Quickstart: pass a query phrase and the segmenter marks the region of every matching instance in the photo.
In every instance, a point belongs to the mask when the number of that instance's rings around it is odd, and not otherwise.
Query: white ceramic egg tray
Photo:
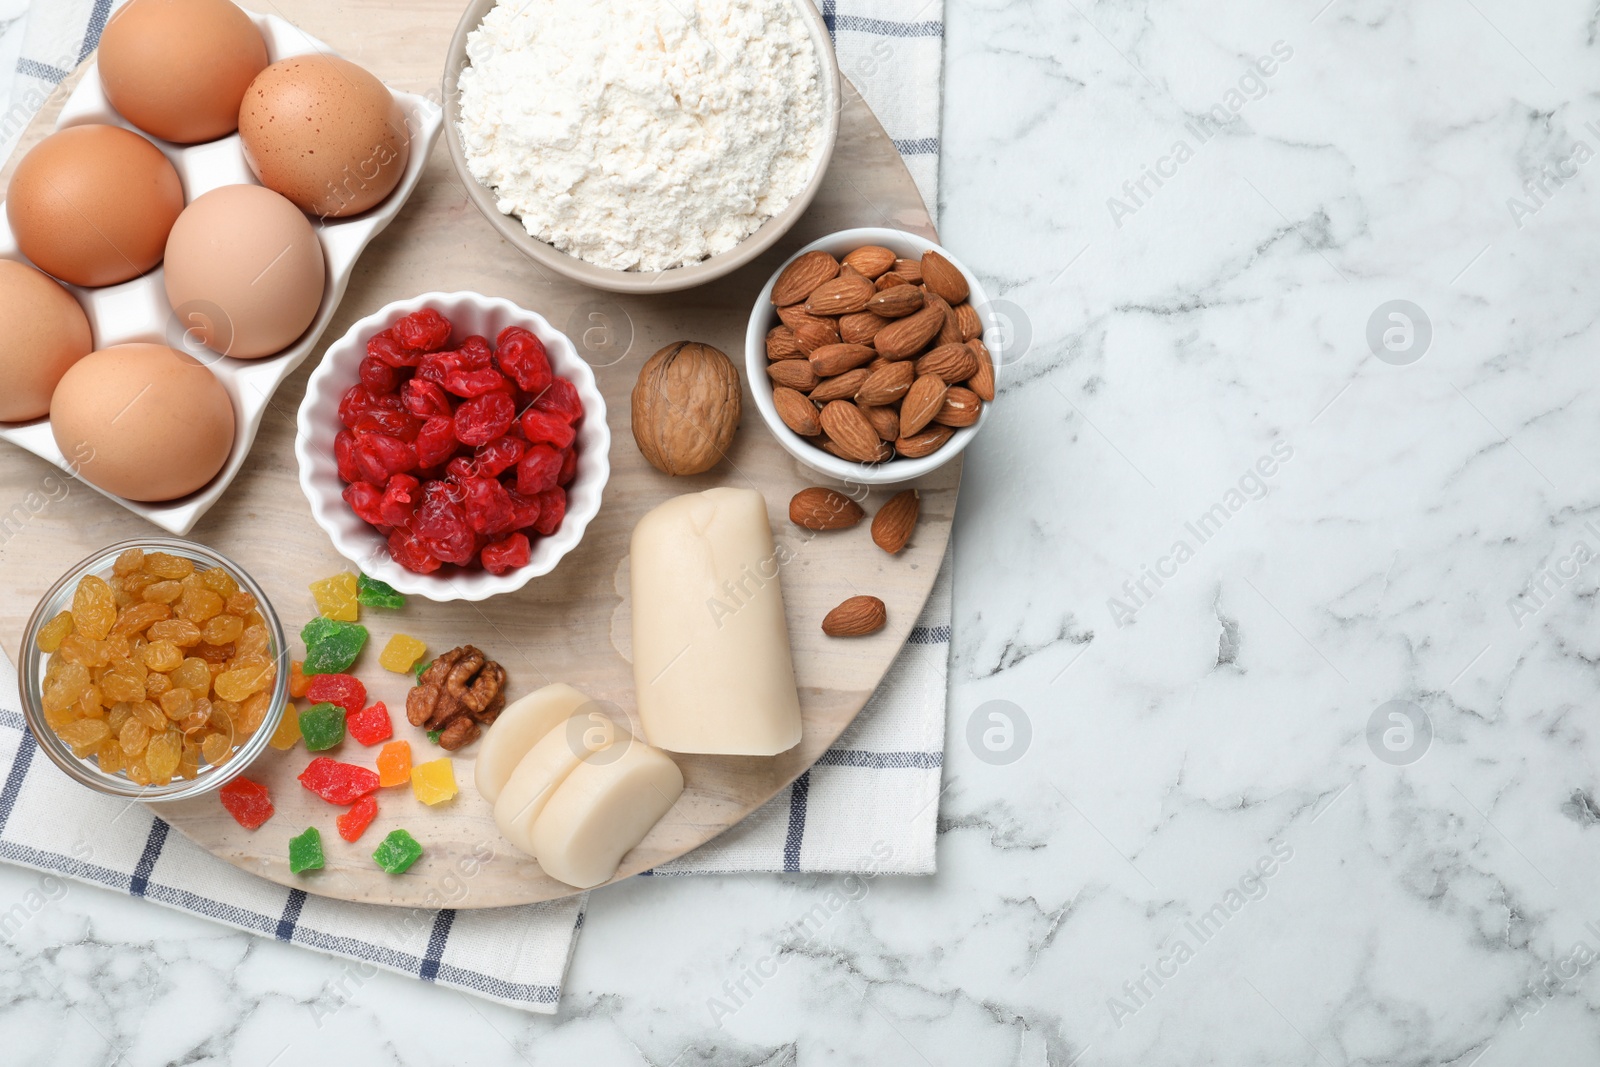
[[[236,410],[235,441],[225,466],[203,489],[176,500],[145,504],[106,493],[102,494],[177,536],[186,534],[224,492],[241,469],[272,396],[283,380],[311,354],[337,309],[362,250],[394,219],[415,189],[444,121],[440,107],[423,96],[395,91],[413,139],[401,183],[380,206],[346,219],[311,220],[323,249],[327,277],[323,300],[311,325],[293,346],[274,356],[249,361],[224,357],[201,346],[178,320],[167,301],[162,268],[122,284],[96,289],[68,286],[88,314],[95,349],[135,342],[166,344],[195,356],[210,367],[224,386]],[[213,189],[232,184],[259,184],[246,163],[238,134],[200,145],[184,146],[158,140],[136,129],[112,108],[103,91],[96,67],[90,66],[67,100],[55,128],[106,123],[129,129],[152,141],[174,165],[182,182],[186,203]],[[270,61],[311,53],[337,54],[281,17],[249,13],[265,40]],[[71,467],[57,447],[47,418],[24,423],[0,423],[0,436],[74,474]],[[25,262],[5,221],[0,214],[0,257]]]

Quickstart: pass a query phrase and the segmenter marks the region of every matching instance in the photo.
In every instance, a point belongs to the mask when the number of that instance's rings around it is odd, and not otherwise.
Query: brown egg
[[[86,315],[74,297],[58,283],[33,267],[7,260],[0,260],[0,317],[7,325],[6,343],[0,347],[0,373],[6,384],[0,391],[0,422],[15,422],[42,417],[48,413],[52,392],[68,369],[92,350],[92,334]]]
[[[295,205],[279,194],[255,184],[220,187],[197,198],[181,213],[168,238],[163,273],[168,298],[184,329],[212,351],[247,360],[274,354],[290,346],[310,324],[319,309],[325,286],[324,256],[312,225]]]
[[[282,60],[265,69],[248,88],[239,114],[239,128],[247,160],[260,181],[315,217],[342,217],[365,211],[384,200],[398,183],[406,166],[410,137],[402,110],[388,89],[364,68],[338,57],[311,53]]]
[[[78,475],[107,492],[137,501],[168,501],[202,488],[223,468],[233,445],[235,417],[231,400],[214,374],[190,356],[162,345],[128,344],[93,352],[72,366],[58,384],[50,406],[51,427],[59,450],[77,461]]]
[[[107,23],[99,44],[97,64],[106,95],[115,109],[141,130],[166,140],[186,144],[214,140],[237,129],[239,108],[247,86],[269,63],[265,40],[247,15],[228,0],[130,0]]]
[[[5,202],[7,217],[22,254],[44,271],[71,284],[93,287],[115,284],[139,276],[160,263],[168,234],[184,204],[182,184],[174,167],[150,141],[121,127],[87,125],[67,128],[49,136],[27,153],[13,172]]]

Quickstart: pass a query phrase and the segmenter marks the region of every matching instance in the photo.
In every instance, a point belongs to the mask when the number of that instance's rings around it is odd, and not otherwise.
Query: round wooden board
[[[356,320],[392,300],[432,290],[471,290],[506,298],[541,313],[580,342],[586,330],[614,441],[604,507],[577,550],[522,591],[479,604],[435,604],[416,597],[400,612],[364,611],[373,639],[356,668],[376,699],[385,699],[418,761],[442,755],[402,715],[409,679],[380,669],[376,653],[395,631],[420,636],[434,652],[472,641],[506,665],[511,696],[560,680],[618,707],[636,722],[629,660],[628,539],[639,516],[668,497],[724,484],[753,486],[765,494],[775,535],[794,557],[781,574],[805,726],[803,742],[776,758],[678,756],[687,783],[683,797],[617,872],[623,878],[683,854],[738,822],[806,770],[851,723],[893,662],[930,591],[948,540],[960,477],[959,459],[919,482],[922,517],[913,543],[895,558],[874,547],[866,528],[815,536],[787,522],[787,501],[796,490],[822,480],[786,454],[762,425],[746,383],[743,421],[730,459],[703,476],[672,479],[647,466],[629,430],[629,394],[642,361],[664,344],[687,338],[713,343],[742,367],[743,335],[753,299],[774,269],[801,244],[842,228],[879,224],[935,236],[922,201],[894,146],[859,95],[846,83],[840,135],[827,182],[806,216],[773,252],[727,279],[686,293],[640,298],[596,292],[539,272],[477,215],[440,144],[414,197],[364,256],[318,354]],[[296,783],[308,754],[298,745],[286,754],[268,750],[249,771],[272,791],[278,814],[257,832],[244,831],[212,797],[158,807],[158,814],[209,851],[269,880],[345,900],[413,906],[438,905],[441,880],[478,867],[457,907],[492,907],[536,902],[573,893],[503,841],[472,782],[475,745],[456,753],[457,798],[427,809],[405,788],[383,790],[378,821],[353,845],[336,836],[333,809]],[[297,480],[293,450],[295,416],[314,357],[278,390],[240,478],[191,535],[236,559],[264,586],[291,634],[315,612],[306,583],[349,567],[313,523]],[[111,542],[160,532],[21,449],[7,449],[0,475],[0,618],[6,646],[15,653],[26,618],[45,589],[74,561]],[[274,0],[266,6],[359,61],[395,87],[433,94],[459,7],[434,0]],[[838,601],[870,592],[888,604],[889,627],[868,639],[824,638],[819,621]],[[396,826],[410,830],[427,851],[406,876],[386,876],[369,859],[379,839]],[[287,840],[311,824],[321,829],[329,867],[302,877],[288,873]],[[13,160],[50,130],[69,84],[56,94],[28,129]],[[371,766],[376,753],[349,739],[331,756]],[[876,489],[862,499],[870,513],[893,492]]]

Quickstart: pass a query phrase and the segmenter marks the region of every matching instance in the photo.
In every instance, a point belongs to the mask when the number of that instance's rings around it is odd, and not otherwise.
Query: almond
[[[779,417],[792,431],[801,436],[812,437],[820,433],[820,424],[816,407],[807,397],[795,389],[784,386],[776,386],[773,392],[773,401]]]
[[[807,298],[805,307],[810,314],[818,316],[837,316],[865,309],[868,301],[876,291],[874,285],[858,273],[852,270],[847,273],[842,273],[814,289]]]
[[[808,395],[812,403],[821,404],[837,400],[852,400],[869,377],[869,372],[864,368],[858,368],[835,376],[823,378],[820,382]]]
[[[858,403],[863,413],[874,428],[881,440],[885,442],[892,442],[900,437],[900,425],[899,416],[895,408],[884,406],[871,406]]]
[[[870,463],[879,463],[886,462],[893,458],[895,453],[894,448],[891,444],[880,440],[878,444],[878,451]],[[843,451],[832,441],[824,436],[821,447],[832,455],[850,462],[861,462]]]
[[[769,331],[766,340],[766,351],[769,361],[800,358],[804,358],[805,354],[800,349],[792,329],[784,325],[780,325]]]
[[[918,354],[939,331],[945,321],[943,308],[932,306],[893,322],[878,333],[874,339],[874,344],[879,354],[892,360],[908,359]]]
[[[822,630],[826,635],[834,637],[853,637],[870,635],[883,629],[887,621],[886,606],[882,600],[874,596],[860,595],[849,598],[830,611],[822,622]]]
[[[920,310],[925,304],[924,294],[916,287],[907,284],[879,291],[868,301],[867,310],[886,318],[901,318]]]
[[[783,307],[802,302],[821,285],[837,276],[841,265],[829,252],[819,250],[804,254],[793,261],[780,274],[771,294],[771,300],[776,306]]]
[[[874,543],[890,554],[898,554],[910,540],[919,516],[920,500],[917,490],[911,489],[898,493],[882,506],[874,517],[871,527],[871,535]]]
[[[939,411],[934,417],[934,422],[946,426],[959,428],[972,425],[978,421],[982,411],[982,401],[973,390],[960,386],[951,386],[946,393],[944,401]]]
[[[857,249],[844,257],[843,263],[851,267],[869,279],[875,279],[891,269],[896,259],[895,253],[885,247],[868,245]]]
[[[882,291],[898,285],[908,284],[907,280],[894,271],[891,271],[879,277],[876,281],[875,286],[878,291]]]
[[[975,338],[967,341],[967,347],[972,351],[978,362],[978,368],[969,379],[967,383],[968,387],[986,402],[995,400],[996,382],[995,369],[989,351],[981,340]]]
[[[902,277],[908,284],[920,284],[923,280],[923,269],[920,260],[897,259],[893,267],[893,272]]]
[[[823,346],[812,351],[809,355],[810,364],[820,377],[830,377],[861,366],[871,361],[877,354],[873,348],[865,345],[837,343]]]
[[[915,377],[915,368],[910,361],[890,362],[877,370],[870,371],[854,397],[859,405],[884,406],[901,399],[909,390]]]
[[[947,443],[954,434],[954,430],[945,426],[935,425],[913,435],[902,437],[895,442],[895,449],[899,454],[908,458],[919,458],[929,455]]]
[[[968,298],[970,290],[965,276],[946,258],[937,252],[930,250],[923,254],[921,264],[923,281],[936,293],[951,305],[962,303]]]
[[[864,511],[858,503],[838,491],[824,487],[808,487],[795,494],[789,505],[789,516],[793,523],[804,528],[819,531],[831,531],[853,527],[864,518]]]
[[[840,342],[837,329],[831,320],[811,319],[793,327],[797,343],[802,353],[807,355],[819,348]]]
[[[932,421],[934,417],[942,408],[947,388],[943,379],[936,375],[930,374],[917,377],[901,404],[900,423],[902,436],[911,436],[917,434]]]
[[[935,374],[949,384],[954,384],[968,380],[978,369],[978,358],[967,345],[959,343],[942,344],[915,360],[917,376]]]
[[[805,393],[815,388],[820,379],[807,360],[782,360],[769,363],[767,373],[774,383]]]
[[[952,344],[963,344],[966,339],[961,328],[957,315],[951,306],[935,294],[928,297],[928,303],[942,306],[944,313],[944,321],[933,343],[937,345]]]
[[[863,463],[877,462],[884,444],[859,408],[847,400],[834,400],[824,405],[820,417],[821,425],[844,458]]]
[[[975,308],[968,302],[963,302],[956,305],[953,309],[956,317],[956,321],[962,335],[962,341],[968,341],[980,337],[983,331],[981,320]]]
[[[844,315],[838,321],[838,329],[840,337],[845,343],[858,344],[871,344],[877,333],[889,323],[886,319],[867,310]]]
[[[777,309],[777,313],[782,323],[796,330],[803,323],[810,323],[830,327],[834,324],[832,319],[820,318],[807,312],[803,304],[798,304]]]

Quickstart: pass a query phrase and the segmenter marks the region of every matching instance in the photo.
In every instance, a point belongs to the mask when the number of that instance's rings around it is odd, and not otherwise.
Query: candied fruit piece
[[[271,664],[256,665],[252,664],[226,671],[216,677],[213,684],[214,689],[218,696],[228,700],[241,701],[265,688],[272,680]]]
[[[429,468],[441,465],[453,455],[458,445],[453,417],[441,415],[427,418],[415,442],[418,466],[422,468]]]
[[[454,433],[459,442],[470,447],[478,446],[504,435],[511,427],[516,418],[516,406],[504,391],[493,391],[463,402],[456,410],[454,416]]]
[[[376,816],[378,808],[375,797],[368,795],[357,800],[350,809],[336,818],[336,825],[340,837],[349,842],[357,841]]]
[[[298,712],[298,726],[301,735],[305,740],[308,751],[323,751],[334,747],[343,741],[346,730],[346,714],[343,708],[330,703],[319,703]]]
[[[301,637],[307,648],[307,656],[303,662],[302,671],[307,676],[345,672],[355,661],[368,636],[368,629],[358,624],[333,620],[319,616],[306,624],[301,631]]]
[[[312,760],[298,778],[303,786],[331,804],[347,805],[379,788],[379,776],[370,769],[320,756]]]
[[[533,407],[538,410],[560,415],[570,423],[576,423],[583,417],[584,411],[576,386],[570,381],[561,377],[555,377],[548,388],[538,395],[533,402]]]
[[[554,533],[561,525],[566,512],[567,498],[564,490],[558,487],[538,494],[540,513],[538,518],[533,525],[534,530],[541,535],[548,536]]]
[[[108,636],[117,617],[117,606],[115,596],[111,588],[105,580],[95,575],[88,575],[81,579],[75,591],[71,611],[75,631],[92,640],[103,640]]]
[[[182,749],[182,736],[175,731],[168,730],[152,737],[148,744],[146,754],[146,763],[155,784],[165,784],[171,780],[179,765]]]
[[[342,674],[320,674],[313,677],[306,695],[314,703],[331,703],[342,707],[349,716],[361,710],[366,700],[366,687],[360,680],[350,675]]]
[[[265,786],[247,778],[239,777],[223,785],[218,792],[222,805],[239,824],[249,830],[256,830],[273,816],[274,809],[269,792]]]
[[[381,788],[405,784],[409,781],[412,764],[409,742],[403,740],[386,743],[380,751],[376,761],[379,775]]]
[[[291,664],[291,672],[288,685],[289,696],[296,698],[302,698],[306,696],[310,685],[310,679],[303,672],[303,661],[295,660]]]
[[[320,615],[337,621],[356,622],[358,618],[358,595],[356,575],[350,572],[342,572],[336,575],[314,581],[309,585]]]
[[[40,651],[49,654],[56,652],[65,638],[73,632],[73,618],[70,611],[62,611],[41,627],[36,637],[36,645]]]
[[[373,859],[381,869],[390,874],[401,874],[410,868],[423,854],[422,846],[405,829],[396,829],[388,834],[373,853]]]
[[[388,642],[379,657],[380,666],[395,673],[408,673],[426,650],[425,643],[414,637],[404,634],[395,634]]]
[[[325,859],[319,831],[314,827],[308,827],[304,832],[290,839],[289,844],[289,860],[291,873],[298,874],[308,870],[320,869],[324,867]]]
[[[292,748],[301,738],[298,716],[291,707],[281,717],[268,743],[271,747],[280,751],[286,751]]]
[[[442,490],[426,494],[413,520],[412,533],[430,555],[440,560],[464,565],[472,560],[476,550],[476,540],[463,508],[451,498],[447,491]]]
[[[362,574],[357,576],[357,597],[360,604],[364,606],[391,609],[403,608],[406,603],[405,597],[388,584]]]
[[[442,758],[414,766],[411,771],[410,778],[413,791],[419,800],[428,805],[435,805],[453,798],[458,791],[453,771],[453,762],[448,758]]]
[[[347,732],[363,745],[370,746],[386,740],[393,736],[392,720],[385,704],[380,701],[347,717]]]

